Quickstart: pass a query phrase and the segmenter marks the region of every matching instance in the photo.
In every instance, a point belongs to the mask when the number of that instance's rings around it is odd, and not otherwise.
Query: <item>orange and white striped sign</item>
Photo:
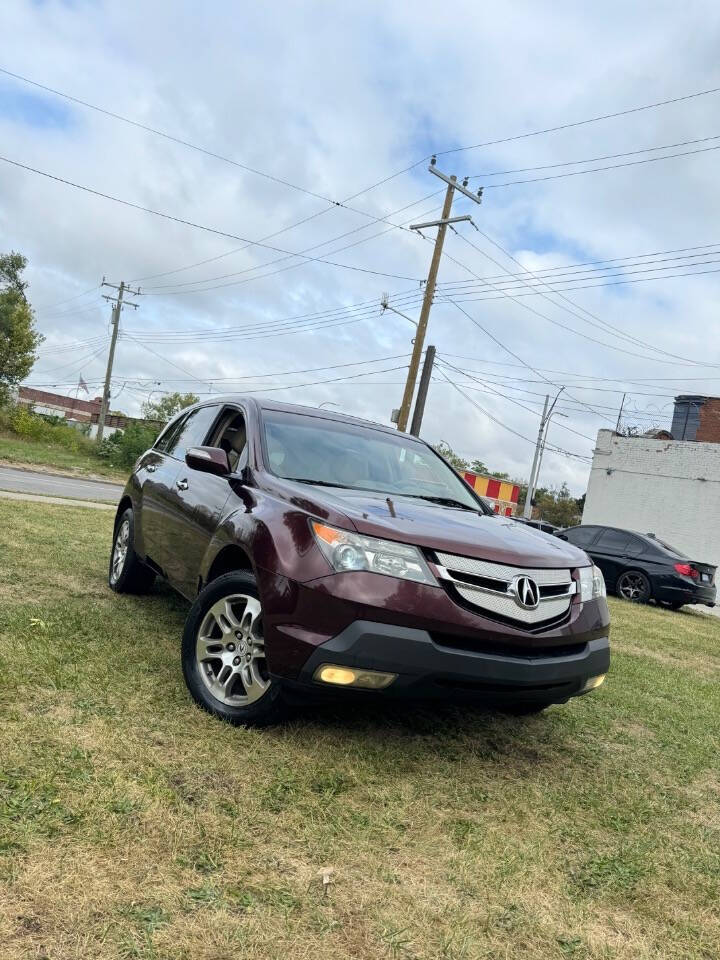
[[[508,516],[513,516],[516,510],[520,489],[518,485],[511,482],[484,475],[477,474],[471,471],[463,471],[463,478],[477,494],[493,502],[495,512]]]

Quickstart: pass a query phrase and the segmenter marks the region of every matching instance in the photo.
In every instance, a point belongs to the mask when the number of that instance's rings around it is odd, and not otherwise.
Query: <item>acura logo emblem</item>
[[[527,576],[516,576],[513,580],[512,585],[512,589],[517,605],[525,609],[534,609],[538,607],[540,598],[538,585],[534,580]]]

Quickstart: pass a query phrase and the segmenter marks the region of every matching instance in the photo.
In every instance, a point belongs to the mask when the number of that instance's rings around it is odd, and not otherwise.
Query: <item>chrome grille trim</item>
[[[532,625],[563,616],[569,609],[572,598],[577,593],[577,584],[572,578],[570,569],[545,569],[513,567],[488,561],[436,552],[436,569],[438,577],[451,585],[461,598],[479,610],[524,624]],[[539,589],[538,605],[532,609],[522,606],[517,600],[513,582],[518,577],[528,577],[535,581]],[[498,586],[491,586],[469,582],[462,578],[462,574],[487,580]],[[560,593],[555,592],[558,587],[565,587]]]

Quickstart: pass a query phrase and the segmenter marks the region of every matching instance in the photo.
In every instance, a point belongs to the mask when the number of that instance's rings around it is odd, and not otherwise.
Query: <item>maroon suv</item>
[[[191,694],[202,707],[233,723],[258,724],[276,720],[289,699],[333,691],[347,697],[412,695],[422,697],[469,697],[519,712],[532,712],[587,692],[601,684],[609,666],[609,621],[603,577],[584,552],[561,540],[495,515],[431,447],[410,435],[329,411],[274,403],[251,397],[229,396],[197,404],[178,415],[137,463],[117,510],[108,583],[117,592],[147,589],[158,574],[192,602],[182,642],[182,668]]]

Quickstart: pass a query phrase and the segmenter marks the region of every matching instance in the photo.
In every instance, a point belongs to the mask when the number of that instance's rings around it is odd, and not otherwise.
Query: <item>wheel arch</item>
[[[134,505],[131,498],[128,494],[124,494],[119,503],[116,512],[113,527],[114,531],[117,527],[120,516],[129,508],[134,510]]]
[[[239,544],[227,544],[220,549],[213,559],[204,578],[200,576],[198,582],[198,592],[205,586],[222,575],[239,570],[254,573],[254,568],[248,552]]]

